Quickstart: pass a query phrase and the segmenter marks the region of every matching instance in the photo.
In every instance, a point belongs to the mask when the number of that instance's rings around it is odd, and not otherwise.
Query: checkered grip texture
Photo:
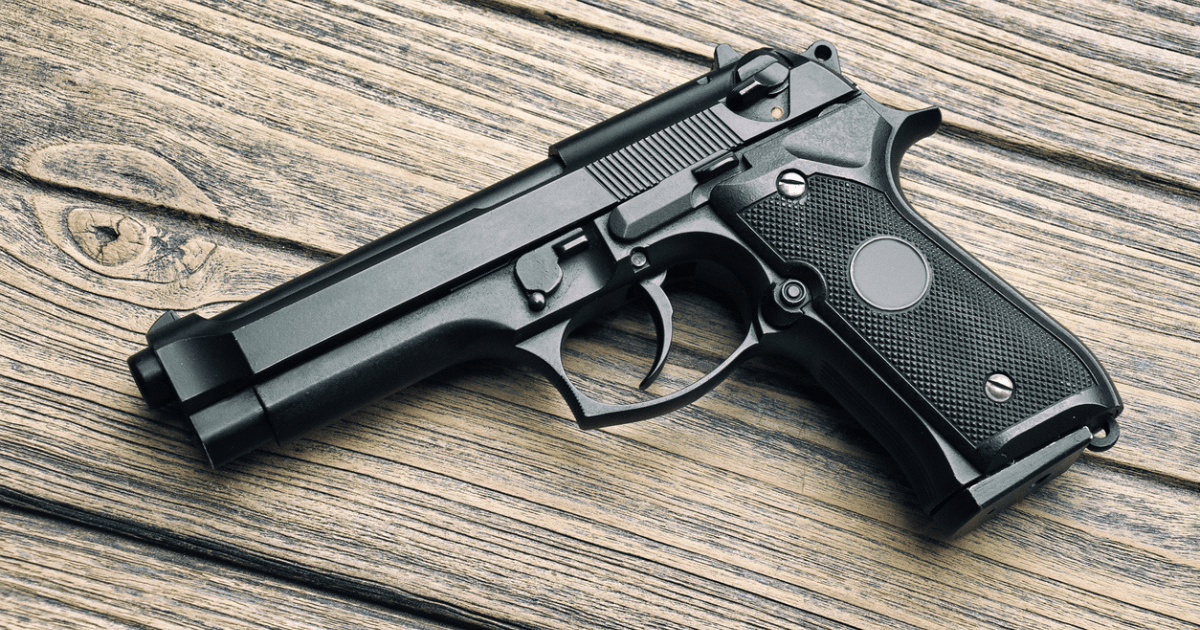
[[[800,203],[775,194],[741,211],[740,217],[786,261],[803,261],[822,271],[828,285],[827,304],[843,318],[974,445],[1095,383],[1080,360],[1061,342],[1003,298],[958,261],[904,220],[884,194],[856,182],[816,175],[808,180],[808,194]],[[884,312],[872,308],[859,298],[849,279],[850,258],[862,242],[879,235],[898,236],[920,249],[931,265],[933,281],[928,293],[917,305],[903,312]],[[985,379],[997,372],[1009,375],[1016,384],[1012,397],[1004,403],[994,402],[985,395]]]

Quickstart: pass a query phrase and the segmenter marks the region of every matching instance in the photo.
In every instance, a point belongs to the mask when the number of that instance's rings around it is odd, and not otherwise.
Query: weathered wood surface
[[[354,599],[325,593],[306,585],[234,568],[210,560],[106,532],[0,506],[0,535],[6,543],[0,550],[0,627],[9,628],[175,628],[187,627],[240,628],[384,628],[406,630],[448,630],[451,626]]]
[[[0,296],[0,498],[113,532],[112,536],[20,512],[3,512],[0,597],[16,606],[3,623],[21,627],[169,623],[175,627],[267,623],[272,610],[294,626],[383,625],[405,610],[473,628],[1184,627],[1200,623],[1200,413],[1198,268],[1200,11],[1175,2],[845,3],[825,9],[796,3],[494,2],[479,6],[443,2],[7,0],[0,8]],[[1055,483],[960,541],[938,541],[882,451],[801,375],[775,363],[753,363],[697,405],[654,421],[592,433],[577,431],[552,387],[514,365],[484,364],[458,368],[291,445],[264,450],[219,471],[208,471],[177,421],[145,410],[123,364],[162,309],[218,311],[541,159],[548,144],[701,73],[714,42],[802,48],[821,37],[838,44],[846,72],[875,97],[897,106],[940,104],[948,116],[944,132],[917,145],[904,164],[904,184],[913,206],[1079,335],[1109,369],[1128,403],[1119,447],[1084,459]],[[645,360],[653,333],[636,315],[623,314],[582,332],[565,357],[598,394],[614,395]],[[684,298],[674,359],[657,391],[669,391],[702,375],[733,344],[728,330],[709,330],[710,304]],[[219,609],[192,577],[214,571],[254,612]],[[103,605],[115,593],[129,593],[130,603]]]

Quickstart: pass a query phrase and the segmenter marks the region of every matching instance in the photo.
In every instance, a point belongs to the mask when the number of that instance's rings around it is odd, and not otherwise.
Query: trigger
[[[643,280],[638,285],[652,303],[651,316],[654,322],[657,334],[657,344],[655,360],[651,369],[638,388],[645,390],[657,379],[666,363],[672,340],[672,328],[673,308],[666,293],[661,286],[666,276],[666,271],[653,277]]]

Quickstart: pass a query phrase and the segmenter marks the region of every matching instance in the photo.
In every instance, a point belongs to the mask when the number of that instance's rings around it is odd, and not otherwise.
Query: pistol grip
[[[712,200],[719,213],[781,276],[805,282],[813,296],[805,321],[789,328],[772,349],[800,360],[895,456],[909,476],[926,511],[939,513],[943,505],[956,505],[946,525],[956,533],[976,520],[960,492],[976,492],[977,513],[1016,499],[1049,472],[1062,471],[1085,445],[1097,451],[1114,443],[1121,402],[1108,376],[1079,340],[913,211],[898,187],[898,165],[906,148],[935,130],[940,120],[936,109],[900,113],[861,96],[744,155],[750,167],[713,190]],[[1106,439],[1092,441],[1092,432],[1106,431]]]
[[[985,470],[1010,462],[1083,424],[1099,430],[1104,415],[1120,405],[1106,376],[1079,341],[916,215],[907,216],[884,193],[852,180],[816,175],[808,178],[808,192],[802,200],[773,195],[743,210],[739,216],[788,263],[815,269],[824,285],[815,305],[818,313],[924,415],[945,436]]]
[[[921,510],[930,515],[947,537],[952,538],[970,531],[999,510],[1004,509],[1068,469],[1094,437],[1086,425],[1059,437],[1054,437],[1013,461],[989,468],[979,465],[977,453],[955,440],[948,439],[928,411],[917,408],[902,387],[892,386],[880,367],[849,344],[844,332],[831,327],[810,304],[802,317],[786,330],[763,337],[764,350],[794,359],[806,367],[820,385],[884,446],[910,483]]]

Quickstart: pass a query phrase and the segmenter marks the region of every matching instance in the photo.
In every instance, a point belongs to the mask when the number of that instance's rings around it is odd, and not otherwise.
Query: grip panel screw
[[[803,195],[806,189],[806,180],[803,174],[795,170],[786,170],[781,172],[777,179],[776,184],[778,192],[783,196],[787,198],[794,199]]]
[[[988,398],[996,402],[1006,402],[1012,397],[1015,388],[1013,380],[1008,376],[1002,373],[995,373],[988,377],[985,387],[985,392]]]

